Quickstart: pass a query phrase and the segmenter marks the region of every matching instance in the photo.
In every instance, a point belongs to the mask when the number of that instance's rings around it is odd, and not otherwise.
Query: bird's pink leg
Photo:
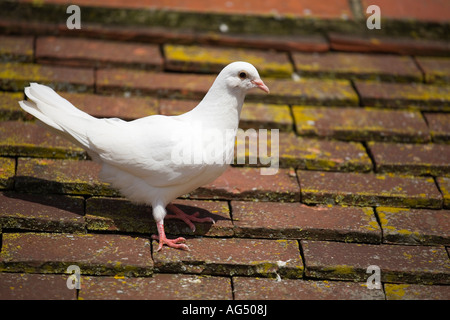
[[[157,251],[161,250],[164,244],[165,244],[170,247],[178,249],[189,250],[188,246],[184,244],[187,240],[185,238],[181,237],[174,239],[167,239],[166,235],[165,234],[163,221],[159,221],[161,222],[157,222],[157,227],[159,236],[155,235],[152,235],[152,239],[157,240],[159,241],[159,245]]]
[[[180,209],[174,205],[173,204],[169,204],[168,206],[167,204],[167,209],[168,209],[175,214],[173,215],[166,215],[165,219],[179,219],[185,222],[190,228],[194,233],[195,231],[195,225],[191,222],[206,222],[213,223],[214,225],[215,221],[212,218],[208,217],[202,218],[198,218],[199,212],[195,212],[194,214],[190,215],[189,215],[185,213]]]

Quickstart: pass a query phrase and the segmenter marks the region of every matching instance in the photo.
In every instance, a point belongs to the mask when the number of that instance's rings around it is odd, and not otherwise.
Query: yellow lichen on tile
[[[254,65],[258,70],[261,76],[282,77],[290,77],[293,71],[293,68],[286,55],[285,62],[272,61],[265,58],[264,51],[257,51],[249,49],[235,48],[225,48],[209,47],[194,45],[180,45],[166,44],[164,47],[166,57],[172,64],[180,64],[179,68],[183,69],[183,65],[195,64],[201,69],[211,69],[211,71],[216,71],[217,64],[221,67],[235,61],[245,61]]]
[[[400,300],[404,299],[405,295],[405,290],[410,286],[407,284],[385,284],[386,299],[391,300]]]

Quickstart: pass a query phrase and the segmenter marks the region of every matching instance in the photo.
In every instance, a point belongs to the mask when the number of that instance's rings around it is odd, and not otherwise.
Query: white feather
[[[212,141],[213,145],[221,144],[221,151],[229,154],[234,146],[234,136],[225,135],[226,130],[237,130],[239,118],[246,91],[254,86],[251,79],[259,79],[258,73],[252,65],[242,62],[236,62],[228,66],[220,73],[204,98],[196,108],[182,115],[173,117],[158,115],[143,118],[128,122],[118,119],[97,119],[78,109],[47,86],[32,83],[24,91],[29,100],[18,102],[22,108],[37,118],[49,128],[57,132],[85,149],[94,160],[102,164],[100,178],[109,183],[132,201],[152,205],[154,217],[157,222],[163,220],[166,214],[165,206],[176,198],[214,180],[226,170],[227,162],[214,164],[200,163],[178,163],[173,160],[173,151],[180,146],[180,138],[193,138],[203,148]],[[203,130],[213,129],[223,134],[220,140],[207,135],[195,137],[192,129],[199,125]],[[247,73],[248,79],[240,79],[238,75],[243,71]],[[223,141],[224,136],[230,141]]]

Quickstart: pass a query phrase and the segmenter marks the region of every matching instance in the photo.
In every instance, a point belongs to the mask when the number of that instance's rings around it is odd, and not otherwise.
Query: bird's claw
[[[179,219],[185,222],[194,233],[196,229],[196,228],[193,222],[206,223],[210,223],[215,224],[215,220],[210,217],[198,218],[200,217],[198,217],[200,213],[198,211],[194,213],[191,215],[189,215],[185,213],[180,209],[174,205],[170,204],[166,207],[175,214],[173,215],[168,215],[167,214],[166,219]]]
[[[164,236],[161,240],[161,237],[157,235],[152,235],[152,239],[154,240],[158,240],[160,242],[156,251],[159,252],[162,248],[164,244],[172,248],[184,250],[189,251],[189,247],[185,244],[186,240],[185,238],[181,237],[174,239],[168,239]]]

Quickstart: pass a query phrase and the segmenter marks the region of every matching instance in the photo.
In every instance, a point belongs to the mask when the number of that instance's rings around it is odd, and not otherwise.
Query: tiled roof
[[[75,1],[81,8],[82,29],[68,31],[66,24],[66,0],[30,1],[0,2],[0,299],[408,299],[450,299],[450,110],[449,7],[445,1],[370,1],[382,8],[382,30],[365,30],[366,1],[195,1],[181,1],[171,7],[167,1]],[[218,71],[234,60],[245,60],[254,64],[271,91],[269,95],[250,91],[243,109],[240,125],[241,129],[279,129],[279,171],[273,175],[261,175],[262,158],[255,164],[235,164],[215,181],[175,200],[175,204],[187,212],[215,218],[216,224],[197,223],[194,234],[182,221],[166,220],[167,234],[187,237],[190,252],[166,248],[156,253],[157,242],[149,236],[157,231],[149,207],[131,203],[98,178],[100,166],[89,160],[85,151],[39,126],[16,102],[24,98],[23,88],[31,81],[50,85],[77,107],[97,117],[117,117],[130,120],[153,114],[177,115],[191,109],[208,90]],[[81,289],[71,290],[66,287],[68,266],[77,265],[81,272]],[[379,266],[382,287],[373,290],[366,286],[368,266]]]

